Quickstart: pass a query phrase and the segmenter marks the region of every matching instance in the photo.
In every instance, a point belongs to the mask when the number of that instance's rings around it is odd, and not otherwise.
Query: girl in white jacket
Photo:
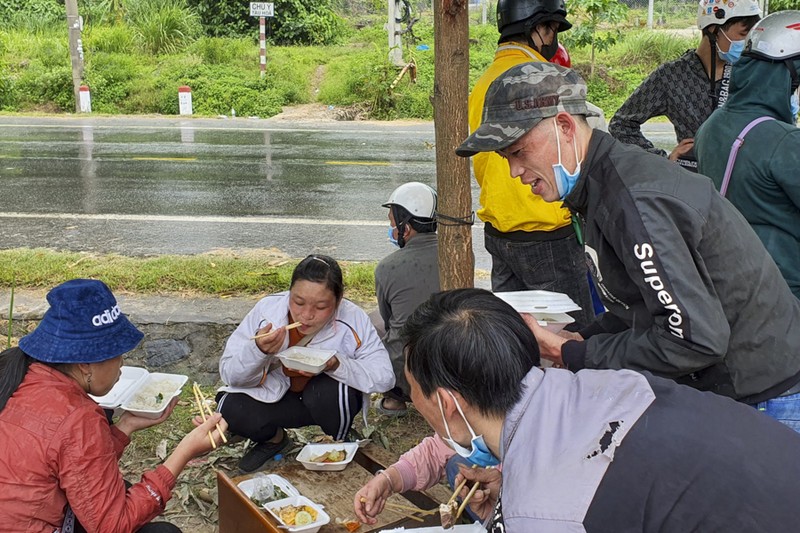
[[[245,472],[256,470],[291,443],[284,429],[318,425],[334,439],[343,440],[363,405],[363,393],[385,392],[394,386],[394,376],[389,356],[366,313],[343,296],[344,289],[341,269],[334,259],[321,255],[310,255],[298,264],[292,275],[290,290],[265,297],[246,315],[227,343],[219,365],[221,379],[226,384],[217,397],[218,409],[229,423],[229,430],[256,443],[241,459],[238,467]],[[291,346],[306,346],[337,351],[319,375],[287,369],[275,355]],[[286,325],[301,322],[299,327],[287,329]]]

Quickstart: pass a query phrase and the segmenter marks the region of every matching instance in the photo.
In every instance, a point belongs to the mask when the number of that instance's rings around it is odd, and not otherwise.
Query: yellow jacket
[[[569,225],[571,220],[569,211],[559,202],[548,203],[531,191],[530,186],[522,184],[519,179],[511,179],[509,167],[506,160],[493,152],[479,153],[472,157],[474,174],[481,189],[479,199],[481,207],[477,213],[481,220],[489,223],[497,230],[504,233],[515,231],[551,231]],[[476,131],[481,121],[485,96],[490,84],[505,71],[518,64],[533,61],[545,61],[543,57],[530,47],[517,43],[505,43],[499,46],[492,64],[476,83],[469,97],[469,118],[470,132]]]

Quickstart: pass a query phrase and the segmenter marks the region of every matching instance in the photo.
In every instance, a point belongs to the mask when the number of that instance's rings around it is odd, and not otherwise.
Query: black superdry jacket
[[[740,213],[717,192],[709,178],[689,172],[667,160],[616,140],[594,129],[579,180],[563,203],[583,221],[587,256],[596,283],[608,312],[581,332],[586,341],[567,341],[561,351],[567,368],[623,368],[643,370],[750,404],[779,396],[800,382],[800,300],[794,297],[769,254]]]

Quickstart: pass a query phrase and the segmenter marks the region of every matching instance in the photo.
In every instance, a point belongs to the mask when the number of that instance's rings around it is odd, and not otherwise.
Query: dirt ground
[[[237,462],[247,448],[248,441],[240,441],[220,448],[204,457],[193,460],[181,474],[165,512],[158,520],[171,522],[187,533],[213,533],[217,531],[217,509],[216,472],[219,468],[231,476],[238,475]],[[123,476],[131,482],[137,482],[143,472],[159,465],[186,433],[192,429],[191,418],[195,415],[192,393],[187,386],[181,396],[181,400],[170,418],[163,424],[134,434],[131,443],[126,450],[120,463]],[[378,414],[371,407],[368,416],[371,426],[365,429],[361,415],[357,418],[353,428],[359,433],[398,456],[415,445],[432,431],[422,417],[411,407],[405,417],[388,417]],[[318,427],[311,427],[298,430],[290,430],[295,446],[283,456],[291,461],[305,443],[321,439],[325,436]],[[202,388],[207,397],[213,398],[214,388]]]

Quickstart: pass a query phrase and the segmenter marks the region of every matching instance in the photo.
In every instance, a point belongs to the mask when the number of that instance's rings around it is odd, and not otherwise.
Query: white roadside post
[[[388,22],[385,27],[388,33],[389,60],[393,65],[402,67],[406,64],[403,59],[402,40],[398,21],[401,17],[402,9],[398,4],[400,0],[388,0]]]
[[[263,79],[265,75],[266,65],[266,17],[274,17],[274,3],[270,2],[250,2],[250,15],[259,17],[259,31],[260,53],[260,75]]]
[[[178,88],[179,110],[179,115],[192,115],[193,113],[192,100],[191,87],[183,85]]]
[[[79,108],[80,112],[85,113],[91,113],[91,103],[90,90],[87,85],[81,85],[79,88]]]

